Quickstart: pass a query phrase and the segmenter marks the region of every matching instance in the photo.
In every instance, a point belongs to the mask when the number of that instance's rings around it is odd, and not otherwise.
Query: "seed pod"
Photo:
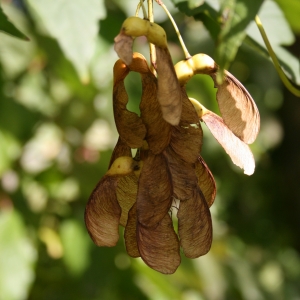
[[[120,157],[115,160],[110,168],[96,186],[91,195],[86,206],[85,213],[85,223],[88,231],[92,239],[97,246],[105,246],[110,247],[115,246],[119,238],[119,232],[118,228],[121,215],[121,208],[117,200],[116,189],[119,177],[125,175],[132,173],[136,167],[137,163],[130,157]]]
[[[168,212],[171,206],[172,202],[173,191],[171,175],[170,175],[166,159],[162,154],[156,155],[149,153],[148,157],[145,159],[139,180],[139,184],[137,198],[137,216],[138,220],[143,226],[151,228],[156,226],[164,217]]]
[[[212,173],[205,162],[201,156],[200,155],[195,165],[196,177],[197,175],[199,189],[200,189],[209,207],[213,204],[216,196],[216,184]]]
[[[227,71],[223,72],[225,76],[222,84],[218,84],[216,78],[218,70],[218,65],[208,56],[204,54],[198,54],[188,59],[180,62],[175,65],[176,74],[181,85],[185,85],[191,77],[197,74],[203,74],[210,75],[214,81],[215,86],[218,90],[216,95],[221,114],[225,124],[228,126],[231,131],[243,141],[248,144],[252,143],[256,139],[260,126],[260,116],[256,105],[251,96],[245,88],[232,74]]]
[[[113,98],[113,102],[114,116],[117,129],[120,136],[123,141],[131,148],[138,148],[142,146],[146,133],[146,129],[143,123],[141,118],[136,114],[127,110],[126,106],[128,102],[128,96],[124,84],[124,80],[130,70],[120,59],[115,63],[114,70],[114,79]]]
[[[208,206],[204,197],[200,190],[197,187],[194,191],[193,198],[189,199],[190,200],[180,202],[179,209],[177,214],[178,222],[178,232],[180,239],[180,243],[184,253],[186,257],[191,258],[196,258],[207,253],[211,247],[212,239],[212,224],[210,212]]]
[[[195,163],[200,153],[202,145],[203,132],[196,112],[193,106],[189,100],[184,88],[183,86],[181,91],[183,103],[181,119],[179,125],[174,127],[172,133],[170,144],[170,146],[174,151],[180,158],[188,163]]]
[[[245,174],[250,175],[254,174],[255,164],[253,155],[248,145],[237,137],[227,126],[224,122],[222,118],[207,109],[196,100],[191,98],[189,99],[193,104],[198,114],[199,118],[203,120],[215,138],[219,142],[226,152],[230,157],[233,163],[243,169]]]
[[[171,57],[169,52],[167,48],[156,47],[157,65],[158,86],[157,97],[159,103],[161,107],[163,118],[170,124],[174,126],[178,125],[180,121],[182,110],[182,95],[181,90],[175,71]]]
[[[141,257],[146,264],[153,269],[164,274],[170,274],[174,273],[180,264],[181,260],[179,251],[180,247],[178,237],[174,230],[171,217],[167,213],[163,218],[155,227],[151,228],[144,226],[138,222],[137,225],[137,235],[138,247]]]

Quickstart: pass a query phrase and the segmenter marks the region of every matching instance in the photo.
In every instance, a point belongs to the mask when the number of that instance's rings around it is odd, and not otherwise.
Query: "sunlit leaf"
[[[24,40],[29,40],[29,38],[22,33],[14,24],[9,21],[7,17],[3,11],[2,7],[0,5],[0,32],[2,32],[10,35],[17,38]]]
[[[83,227],[81,222],[75,220],[69,219],[62,222],[60,229],[60,235],[63,247],[63,259],[66,264],[71,272],[75,275],[80,275],[88,266],[90,260],[89,253],[89,242],[87,238],[86,232]]]
[[[138,222],[137,228],[138,246],[140,254],[142,258],[147,265],[155,270],[160,272],[164,274],[171,274],[175,272],[181,261],[179,250],[179,241],[177,235],[174,230],[172,220],[168,213],[166,214],[162,220],[158,223],[156,227],[152,228],[146,227],[139,223]]]
[[[300,33],[300,25],[299,21],[300,7],[300,2],[297,0],[276,0],[276,1],[282,10],[284,14],[292,28],[295,32]]]
[[[171,178],[165,157],[162,154],[158,155],[149,154],[143,165],[142,171],[139,179],[139,183],[137,199],[137,215],[139,223],[146,227],[155,227],[164,217],[169,211],[172,201],[173,192]]]
[[[0,299],[13,300],[26,299],[28,296],[28,291],[30,286],[34,280],[35,276],[34,271],[34,265],[37,258],[37,254],[35,248],[26,231],[25,226],[19,213],[12,210],[2,210],[0,213],[0,291],[1,289]]]
[[[252,175],[254,171],[255,167],[255,163],[253,155],[248,145],[242,141],[235,135],[234,135],[224,123],[222,119],[217,115],[212,112],[207,112],[209,113],[204,114],[202,118],[211,132],[217,140],[225,150],[232,160],[232,162],[241,168],[244,169],[244,173],[248,175]]]
[[[197,160],[195,169],[198,180],[198,185],[209,207],[212,205],[215,199],[216,195],[216,184],[213,175],[205,162],[201,156],[199,156],[198,160]]]
[[[220,65],[221,71],[220,78],[217,78],[217,80],[222,79],[223,70],[229,68],[230,64],[234,59],[238,50],[246,36],[246,29],[249,23],[253,20],[259,9],[263,1],[264,0],[254,0],[250,2],[246,0],[226,0],[222,2],[220,14],[222,19],[221,31],[218,37],[218,45],[216,51],[216,56],[215,60]]]
[[[194,191],[193,198],[189,199],[190,200],[180,202],[179,209],[177,214],[178,220],[178,232],[180,239],[180,243],[184,253],[186,257],[191,258],[196,258],[207,253],[211,247],[212,239],[212,224],[210,212],[208,206],[204,197],[200,190],[197,187]]]
[[[28,0],[31,9],[40,17],[41,21],[52,37],[56,38],[62,49],[65,55],[74,65],[82,81],[87,83],[89,80],[89,66],[96,47],[96,40],[99,28],[99,20],[105,18],[106,12],[103,0],[92,0],[88,1],[82,0],[73,1],[63,0],[59,1],[37,0]]]
[[[274,1],[265,1],[261,7],[259,15],[271,45],[282,67],[288,78],[296,84],[300,85],[299,58],[290,53],[284,46],[291,45],[294,43],[295,39],[294,35],[283,13]],[[247,29],[248,38],[244,41],[253,48],[256,52],[260,53],[269,58],[269,55],[263,40],[255,22],[253,21]],[[289,9],[290,13],[296,13],[300,8],[295,7],[295,10]]]

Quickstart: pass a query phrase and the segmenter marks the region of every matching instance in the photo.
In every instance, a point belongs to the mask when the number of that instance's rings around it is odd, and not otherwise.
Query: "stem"
[[[155,74],[156,73],[155,69],[156,65],[156,54],[155,45],[151,43],[149,43],[150,55],[150,60],[151,64],[150,67],[151,71]],[[149,21],[153,23],[154,22],[153,5],[153,0],[147,0],[148,2],[148,17]]]
[[[170,20],[171,21],[177,35],[182,48],[185,55],[186,60],[187,59],[191,58],[191,56],[183,40],[176,23],[173,18],[172,16],[167,8],[161,0],[155,0],[164,10],[165,12],[168,16]]]
[[[276,70],[280,78],[287,89],[296,96],[300,98],[300,90],[293,86],[283,71],[277,58],[275,53],[272,48],[262,24],[260,18],[256,14],[255,21],[256,23],[263,39]]]
[[[144,3],[144,0],[140,0],[140,2],[138,3],[136,11],[135,16],[138,16],[140,8],[142,8],[143,13],[143,17],[144,19],[147,18],[147,14],[143,1]]]

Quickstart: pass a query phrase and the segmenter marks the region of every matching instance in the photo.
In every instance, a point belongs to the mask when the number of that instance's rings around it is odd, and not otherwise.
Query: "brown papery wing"
[[[208,206],[204,197],[198,187],[194,192],[194,197],[186,201],[180,202],[179,209],[177,214],[178,220],[178,232],[180,239],[181,246],[186,257],[191,258],[196,258],[207,253],[210,249],[212,241],[212,224],[210,212]]]
[[[131,112],[127,110],[126,106],[128,102],[128,96],[125,88],[124,81],[124,64],[116,63],[114,67],[114,76],[113,99],[113,103],[114,117],[117,129],[120,136],[127,144],[131,148],[138,148],[142,146],[146,133],[146,129],[143,123],[141,118],[135,113]]]
[[[161,107],[163,117],[165,121],[174,126],[179,124],[181,116],[182,108],[181,89],[176,74],[170,54],[167,48],[161,48],[156,46],[157,66],[158,85],[157,98],[159,103]]]
[[[154,154],[158,154],[162,152],[168,145],[170,141],[171,136],[171,132],[172,126],[163,118],[161,108],[158,102],[157,97],[157,80],[153,74],[150,71],[146,74],[142,74],[142,85],[143,89],[141,102],[140,105],[141,117],[147,129],[146,139],[148,143],[149,148]]]
[[[119,137],[116,145],[114,149],[110,160],[109,167],[110,168],[112,164],[118,157],[125,156],[131,157],[132,156],[131,149],[127,144],[125,141],[124,141]]]
[[[188,199],[192,197],[194,189],[197,187],[197,179],[195,171],[195,164],[188,163],[183,160],[169,147],[165,149],[164,154],[168,162],[168,166],[171,174],[173,186],[173,192],[176,199],[183,201]]]
[[[167,213],[163,219],[159,222],[155,228],[151,228],[145,227],[138,223],[137,227],[138,245],[139,251],[142,258],[145,263],[150,267],[155,270],[164,274],[171,274],[175,272],[181,261],[180,254],[180,247],[178,237],[174,230],[171,217]]]
[[[137,215],[139,223],[146,227],[155,227],[164,217],[169,211],[172,201],[173,191],[171,177],[165,157],[162,154],[156,155],[149,153],[148,157],[145,159],[139,179],[137,201]]]
[[[215,199],[216,195],[216,184],[212,173],[205,162],[201,156],[200,155],[196,163],[196,169],[195,167],[197,177],[198,179],[198,185],[203,194],[208,205],[210,207],[213,203]]]
[[[224,122],[234,134],[247,144],[253,143],[257,136],[260,128],[260,117],[258,109],[254,101],[251,96],[242,84],[230,73],[226,70],[225,74],[225,78],[222,84],[218,85],[214,76],[212,76],[218,89],[217,94],[217,99],[222,118],[223,118]]]
[[[138,249],[137,238],[137,223],[136,208],[136,204],[134,204],[130,210],[129,210],[127,223],[125,228],[124,235],[126,250],[129,256],[134,257],[140,257],[140,254]]]
[[[183,102],[181,119],[179,125],[173,127],[170,145],[174,151],[180,158],[189,163],[194,163],[196,162],[201,150],[203,134],[198,115],[197,114],[193,105],[190,101],[187,96],[184,88],[182,88],[182,96]]]
[[[110,176],[104,176],[99,182],[92,193],[90,197],[86,206],[85,213],[85,223],[88,231],[92,239],[97,246],[104,246],[111,247],[116,245],[118,241],[119,237],[119,230],[118,230],[121,213],[121,209],[118,203],[115,191],[117,183],[118,177]]]
[[[122,212],[120,220],[120,225],[125,226],[127,222],[128,214],[129,211],[133,205],[136,201],[138,185],[138,179],[134,173],[119,178],[116,190],[117,198],[119,204],[121,208]]]
[[[233,163],[243,169],[245,174],[250,175],[254,174],[255,165],[255,161],[252,153],[248,145],[241,140],[235,135],[232,132],[223,122],[222,118],[212,112],[208,112],[201,117],[213,135],[225,150],[230,157]]]

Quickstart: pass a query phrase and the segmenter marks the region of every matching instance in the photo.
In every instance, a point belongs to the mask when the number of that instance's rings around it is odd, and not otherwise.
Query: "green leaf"
[[[189,8],[193,9],[194,8],[198,7],[204,4],[205,0],[188,0]]]
[[[1,6],[0,7],[0,31],[17,38],[28,41],[29,39],[29,38],[16,28],[15,25],[10,22],[7,17],[4,13]]]
[[[34,279],[34,264],[37,258],[37,253],[25,230],[24,224],[19,214],[13,210],[3,210],[0,214],[0,292],[0,300],[12,300],[27,299],[28,291]]]
[[[89,67],[95,51],[98,32],[99,30],[99,20],[105,18],[106,12],[104,5],[104,0],[79,0],[75,1],[65,0],[56,1],[44,0],[27,0],[31,8],[39,17],[42,23],[52,37],[56,38],[65,55],[72,63],[76,69],[82,81],[86,83],[89,81]]]
[[[76,275],[80,275],[87,267],[89,263],[89,244],[90,246],[89,238],[86,232],[85,228],[83,228],[82,224],[75,220],[70,219],[63,222],[60,229],[60,234],[64,250],[64,254],[63,258],[65,263],[69,269],[72,274]]]
[[[272,1],[265,1],[258,14],[261,20],[271,45],[282,67],[288,78],[296,84],[300,85],[299,60],[282,46],[285,45],[285,46],[293,44],[295,40],[293,33],[284,15],[278,5]],[[269,55],[267,51],[263,40],[255,22],[251,22],[253,23],[248,27],[247,32],[249,38],[245,39],[246,44],[250,45],[252,48],[269,58]]]
[[[292,29],[297,33],[299,34],[300,32],[300,24],[299,20],[300,12],[300,1],[298,0],[275,0],[278,4],[282,10],[290,24]]]
[[[225,0],[222,4],[220,12],[222,22],[220,34],[219,34],[217,43],[218,43],[216,50],[216,61],[219,65],[221,70],[228,69],[231,63],[234,59],[238,50],[246,36],[246,29],[249,24],[255,17],[263,1],[261,0],[252,0],[251,2],[247,0]],[[222,74],[220,71],[220,76],[219,80],[222,81]]]

